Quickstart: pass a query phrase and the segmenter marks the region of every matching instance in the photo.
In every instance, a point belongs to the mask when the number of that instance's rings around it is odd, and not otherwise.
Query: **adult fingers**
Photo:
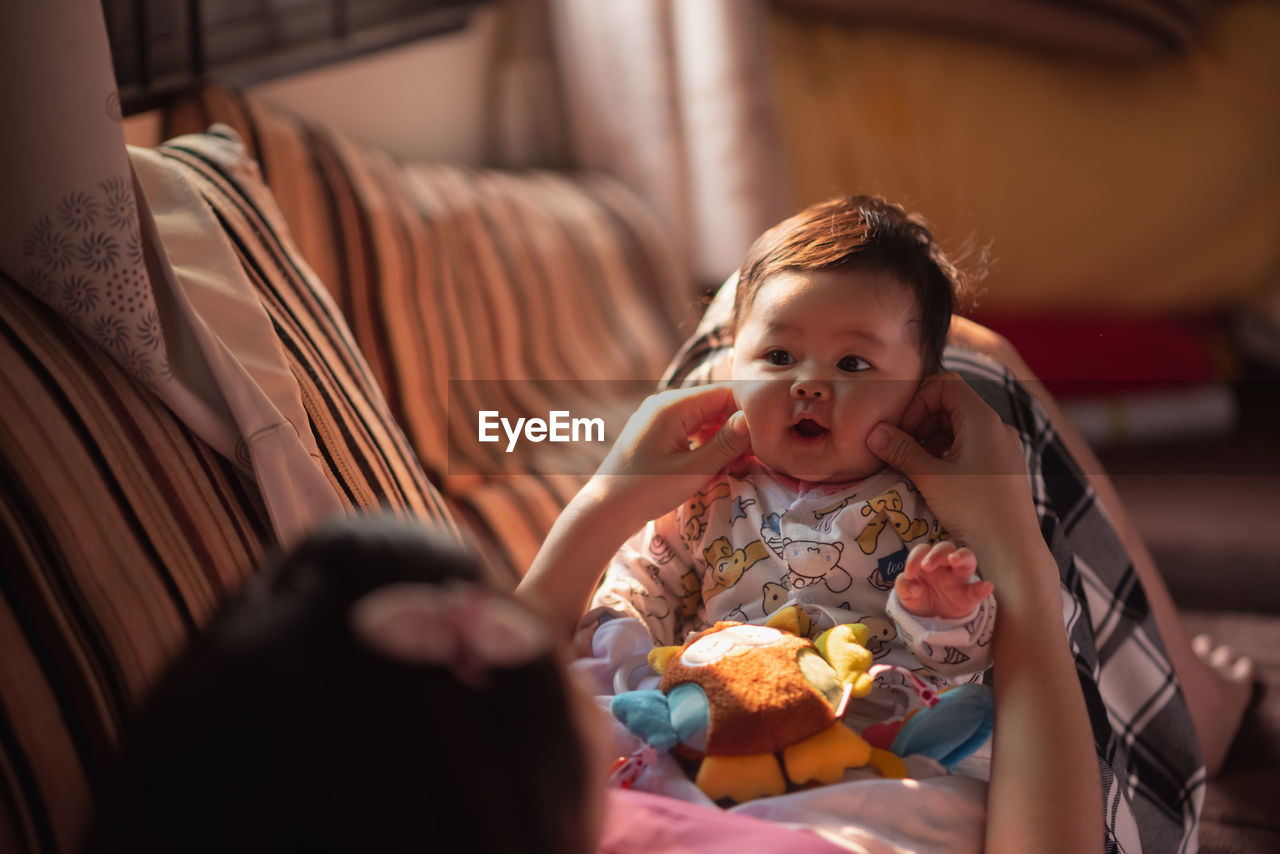
[[[927,377],[909,403],[899,423],[903,430],[915,434],[922,429],[943,428],[957,436],[963,429],[966,420],[980,413],[994,412],[968,383],[955,372],[946,372]]]
[[[643,443],[672,448],[686,448],[690,439],[704,440],[720,426],[736,408],[730,383],[717,383],[697,387],[664,390],[648,395],[628,421],[618,444],[625,446]]]
[[[940,413],[945,412],[942,397],[942,386],[945,378],[958,376],[953,373],[931,375],[924,379],[906,408],[899,422],[902,429],[913,434],[922,429],[928,430],[940,422]]]
[[[718,382],[695,387],[670,390],[651,396],[658,413],[669,411],[677,418],[687,436],[693,436],[707,423],[722,424],[738,408],[733,396],[731,382]]]
[[[750,447],[750,438],[745,415],[739,411],[731,414],[720,429],[708,440],[690,453],[690,462],[697,471],[717,471],[747,452]]]
[[[886,422],[881,422],[874,427],[867,437],[866,443],[869,450],[891,467],[899,470],[912,477],[940,473],[942,461],[928,452],[909,434]]]

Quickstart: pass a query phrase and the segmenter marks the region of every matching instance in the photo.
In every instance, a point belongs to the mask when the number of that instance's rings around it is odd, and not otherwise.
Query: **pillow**
[[[730,328],[737,284],[736,271],[719,288],[705,308],[701,321],[671,361],[663,375],[663,387],[700,384],[730,379],[733,336]]]
[[[0,278],[0,458],[0,551],[5,555],[0,592],[0,851],[71,851],[132,711],[161,668],[207,620],[222,599],[252,573],[273,546],[271,530],[255,484],[203,442],[108,356],[8,278]],[[350,510],[385,508],[460,536],[452,515],[422,472],[341,315],[293,246],[282,217],[251,167],[223,169],[213,151],[226,140],[187,135],[159,149],[168,163],[198,190],[226,231],[280,338],[281,348],[299,384],[328,478]]]

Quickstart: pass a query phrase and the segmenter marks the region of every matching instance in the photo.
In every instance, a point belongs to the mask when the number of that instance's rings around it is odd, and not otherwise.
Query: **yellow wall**
[[[1046,57],[985,42],[885,28],[851,27],[775,15],[771,28],[783,131],[800,206],[838,192],[879,192],[924,214],[949,250],[969,239],[990,244],[995,264],[988,277],[984,309],[1060,308],[1095,309],[1197,308],[1274,287],[1280,275],[1280,51],[1280,5],[1257,1],[1229,4],[1205,47],[1176,61],[1124,68]]]

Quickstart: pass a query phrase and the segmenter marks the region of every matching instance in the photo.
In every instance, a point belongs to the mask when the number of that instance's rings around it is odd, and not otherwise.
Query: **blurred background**
[[[1263,0],[1105,0],[1096,3],[831,0],[503,0],[499,2],[280,0],[105,2],[131,143],[154,144],[169,132],[175,102],[207,80],[227,82],[260,100],[405,159],[465,165],[603,172],[620,179],[646,203],[675,247],[681,280],[660,285],[688,296],[691,319],[699,296],[726,278],[758,232],[802,206],[838,193],[879,193],[924,216],[945,248],[986,275],[974,291],[971,314],[1010,339],[1103,456],[1181,602],[1217,606],[1224,578],[1269,580],[1251,604],[1280,613],[1280,562],[1259,536],[1280,516],[1280,453],[1276,453],[1280,314],[1280,4]]]

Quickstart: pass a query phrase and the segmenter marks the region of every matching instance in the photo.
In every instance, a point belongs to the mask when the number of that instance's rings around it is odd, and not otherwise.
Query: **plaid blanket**
[[[1205,793],[1206,773],[1187,706],[1134,567],[1087,479],[1056,434],[1041,406],[1016,378],[994,360],[967,350],[948,348],[943,367],[961,374],[1021,437],[1042,532],[1058,564],[1063,589],[1064,619],[1092,726],[1103,789],[1107,852],[1195,852],[1198,848],[1197,830]],[[665,385],[687,385],[724,378],[730,341],[722,322],[732,301],[730,283],[717,295],[700,327],[676,358],[663,380]]]

